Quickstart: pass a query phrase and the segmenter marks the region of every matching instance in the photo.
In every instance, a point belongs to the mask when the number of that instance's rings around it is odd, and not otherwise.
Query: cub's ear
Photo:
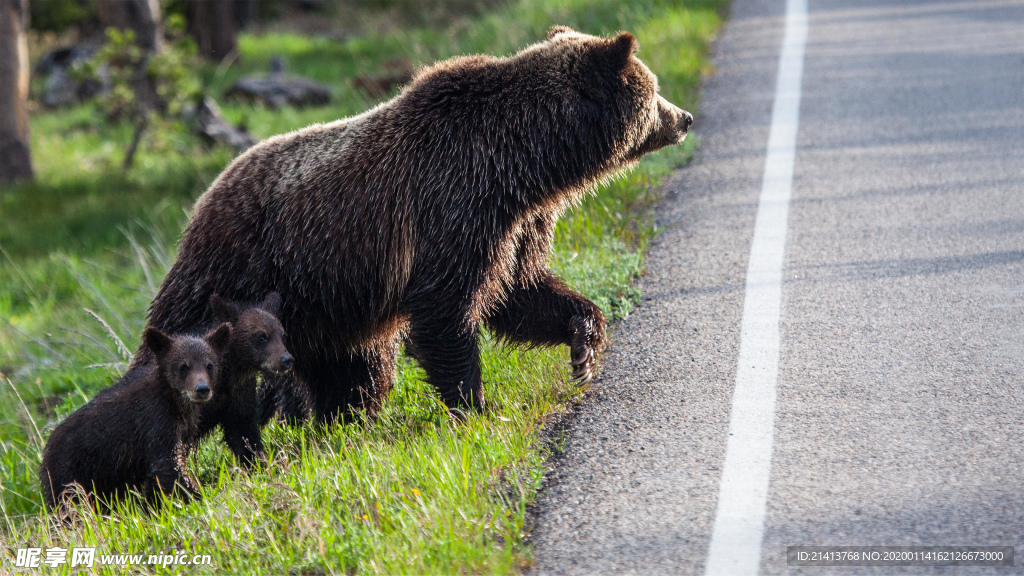
[[[609,41],[600,51],[600,58],[605,61],[609,67],[615,70],[622,70],[628,62],[630,57],[635,54],[639,47],[637,40],[633,35],[627,32],[623,32]]]
[[[548,41],[552,39],[560,34],[567,33],[573,33],[576,31],[571,28],[567,26],[561,25],[554,25],[549,31],[547,37]]]
[[[229,301],[224,299],[217,294],[213,294],[210,299],[210,304],[213,309],[216,319],[221,322],[233,322],[237,321],[240,311],[237,305]]]
[[[266,311],[276,316],[278,314],[282,300],[281,295],[275,291],[268,294],[260,307]]]
[[[222,323],[219,327],[205,338],[208,343],[218,355],[222,354],[227,348],[231,337],[232,327],[230,323]]]
[[[160,357],[167,353],[172,348],[172,340],[167,334],[153,327],[147,327],[142,336],[143,341],[150,350],[158,357]]]

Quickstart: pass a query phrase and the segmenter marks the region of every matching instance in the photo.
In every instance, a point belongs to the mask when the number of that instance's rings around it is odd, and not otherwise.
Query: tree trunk
[[[99,0],[97,4],[98,13],[102,28],[113,27],[124,30],[130,29],[134,31],[137,44],[144,50],[151,52],[159,52],[161,47],[163,34],[159,0]]]
[[[26,107],[29,85],[29,68],[27,42],[25,35],[28,11],[27,0],[0,0],[0,182],[9,182],[33,177],[30,151],[28,113]]]
[[[189,34],[193,37],[197,45],[201,56],[218,61],[235,51],[236,47],[236,25],[234,5],[235,0],[188,0],[186,8]]]

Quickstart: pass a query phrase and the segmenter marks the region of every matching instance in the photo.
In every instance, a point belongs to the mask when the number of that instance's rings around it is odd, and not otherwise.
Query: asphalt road
[[[808,0],[808,28],[782,274],[770,479],[763,514],[760,574],[1024,574],[1024,1]],[[701,139],[696,161],[672,177],[658,218],[664,230],[649,253],[642,307],[618,325],[600,377],[566,430],[565,452],[556,458],[537,506],[533,534],[537,574],[704,574],[715,524],[733,407],[747,282],[784,29],[785,0],[734,0],[732,15],[715,47],[716,72],[706,82],[693,133]],[[786,567],[786,545],[1016,545],[1018,565],[1011,568],[860,567],[854,568]]]

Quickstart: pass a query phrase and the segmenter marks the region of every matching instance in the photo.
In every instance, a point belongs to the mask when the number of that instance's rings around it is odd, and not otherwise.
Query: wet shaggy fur
[[[537,345],[569,344],[577,378],[590,379],[604,341],[604,317],[594,304],[565,285],[545,266],[558,217],[597,183],[636,163],[643,154],[682,141],[693,117],[659,97],[656,78],[635,56],[637,41],[626,32],[608,40],[556,26],[547,39],[505,59],[480,56],[454,58],[421,70],[398,97],[357,116],[268,139],[234,161],[201,197],[183,237],[177,259],[150,308],[149,324],[168,331],[185,330],[209,321],[206,302],[213,292],[235,300],[252,300],[273,289],[284,297],[279,316],[295,359],[295,376],[308,387],[315,413],[323,420],[334,419],[351,406],[377,410],[392,384],[397,346],[402,336],[446,404],[453,407],[483,405],[477,331],[484,325],[506,340]]]
[[[275,291],[259,304],[247,305],[224,300],[215,294],[211,299],[211,306],[218,322],[230,323],[231,337],[226,349],[221,356],[221,368],[218,376],[216,396],[202,407],[197,433],[200,439],[211,433],[217,426],[221,427],[225,442],[243,465],[250,467],[265,456],[259,427],[263,420],[262,407],[256,377],[261,373],[268,375],[280,375],[292,367],[293,359],[283,343],[284,330],[276,315],[282,300]]]
[[[216,396],[217,356],[225,350],[231,335],[230,327],[223,325],[204,339],[188,336],[170,337],[153,328],[145,330],[144,342],[155,358],[155,362],[130,372],[117,384],[103,391],[57,426],[47,442],[40,470],[40,480],[45,503],[52,510],[77,492],[69,486],[77,485],[86,493],[108,500],[131,489],[141,489],[150,502],[159,491],[165,494],[177,493],[188,498],[196,493],[197,483],[184,471],[187,455],[195,444],[200,404]]]

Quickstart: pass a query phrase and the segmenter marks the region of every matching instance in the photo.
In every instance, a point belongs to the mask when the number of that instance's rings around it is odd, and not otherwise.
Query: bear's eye
[[[266,333],[262,333],[258,335],[257,340],[259,343],[264,344],[268,342],[269,340],[268,336]]]
[[[185,375],[188,373],[189,367],[187,363],[182,363],[179,368],[179,372],[183,375]]]
[[[214,368],[214,364],[212,363],[211,363],[207,365],[207,371],[209,372],[213,372]]]

